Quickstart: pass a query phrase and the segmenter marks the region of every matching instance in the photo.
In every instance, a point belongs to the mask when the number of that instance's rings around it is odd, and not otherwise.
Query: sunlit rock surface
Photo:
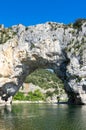
[[[2,26],[0,28],[0,93],[1,99],[7,101],[9,97],[14,95],[19,89],[24,81],[26,76],[38,68],[49,68],[53,69],[56,74],[64,81],[65,89],[69,97],[69,101],[70,103],[83,104],[81,103],[86,104],[86,20],[81,20],[73,24],[67,25],[62,24],[58,23],[48,22],[44,24],[40,24],[33,26],[26,27],[20,24],[7,29]]]

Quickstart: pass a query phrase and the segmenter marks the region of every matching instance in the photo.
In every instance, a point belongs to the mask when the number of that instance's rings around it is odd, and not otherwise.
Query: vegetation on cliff
[[[63,88],[64,87],[63,84],[62,80],[58,77],[57,77],[55,73],[52,72],[45,69],[37,69],[37,70],[33,72],[33,73],[26,77],[26,78],[25,82],[28,83],[33,83],[35,85],[41,86],[40,87],[45,89],[52,88],[58,88],[56,87]]]
[[[14,35],[16,35],[15,31],[14,33],[12,29],[13,28],[4,28],[3,25],[0,25],[0,44],[6,43],[7,41],[8,40],[14,37]]]
[[[29,92],[28,95],[24,95],[24,93],[23,92],[19,92],[14,96],[14,100],[21,100],[19,101],[23,100],[26,101],[24,100],[33,101],[45,100],[45,96],[39,91],[41,90],[35,90],[35,92]]]
[[[64,87],[63,83],[60,78],[56,76],[56,74],[48,70],[44,69],[38,69],[31,74],[32,75],[27,76],[25,82],[28,83],[34,83],[32,84],[36,85],[45,90],[47,90],[46,93],[42,93],[39,89],[34,91],[35,92],[28,92],[28,95],[24,95],[24,94],[23,92],[19,92],[14,96],[14,100],[28,100],[33,101],[42,100],[46,100],[46,98],[51,97],[52,99],[53,95],[59,95],[63,93],[64,93]],[[50,89],[54,88],[54,91],[52,91],[48,90],[49,88],[52,88]]]

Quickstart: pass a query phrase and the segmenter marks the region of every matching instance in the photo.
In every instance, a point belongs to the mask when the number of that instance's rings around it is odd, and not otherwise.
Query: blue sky
[[[86,18],[86,0],[0,0],[0,24],[4,24],[6,27],[21,23],[22,24],[27,25],[25,26],[32,25],[42,23],[49,21],[59,22],[66,23],[66,24],[74,21],[78,18]]]

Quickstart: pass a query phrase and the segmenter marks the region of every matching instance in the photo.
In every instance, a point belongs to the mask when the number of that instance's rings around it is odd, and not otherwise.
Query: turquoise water
[[[11,106],[13,107],[0,107],[0,130],[86,130],[86,106],[76,106],[70,105],[70,106],[63,104],[65,105],[59,104],[61,105],[56,104],[52,105],[48,104],[15,104]]]

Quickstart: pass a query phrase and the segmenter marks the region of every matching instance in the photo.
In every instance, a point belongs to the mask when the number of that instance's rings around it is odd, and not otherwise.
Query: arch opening
[[[31,74],[27,76],[23,84],[23,88],[22,86],[19,91],[14,97],[14,99],[24,100],[28,101],[26,100],[31,101],[43,101],[52,102],[56,103],[58,101],[62,102],[63,101],[67,101],[67,94],[65,92],[64,88],[64,84],[62,80],[53,72],[55,71],[50,68],[44,69],[45,68],[40,68],[38,69],[37,69],[31,73]]]

